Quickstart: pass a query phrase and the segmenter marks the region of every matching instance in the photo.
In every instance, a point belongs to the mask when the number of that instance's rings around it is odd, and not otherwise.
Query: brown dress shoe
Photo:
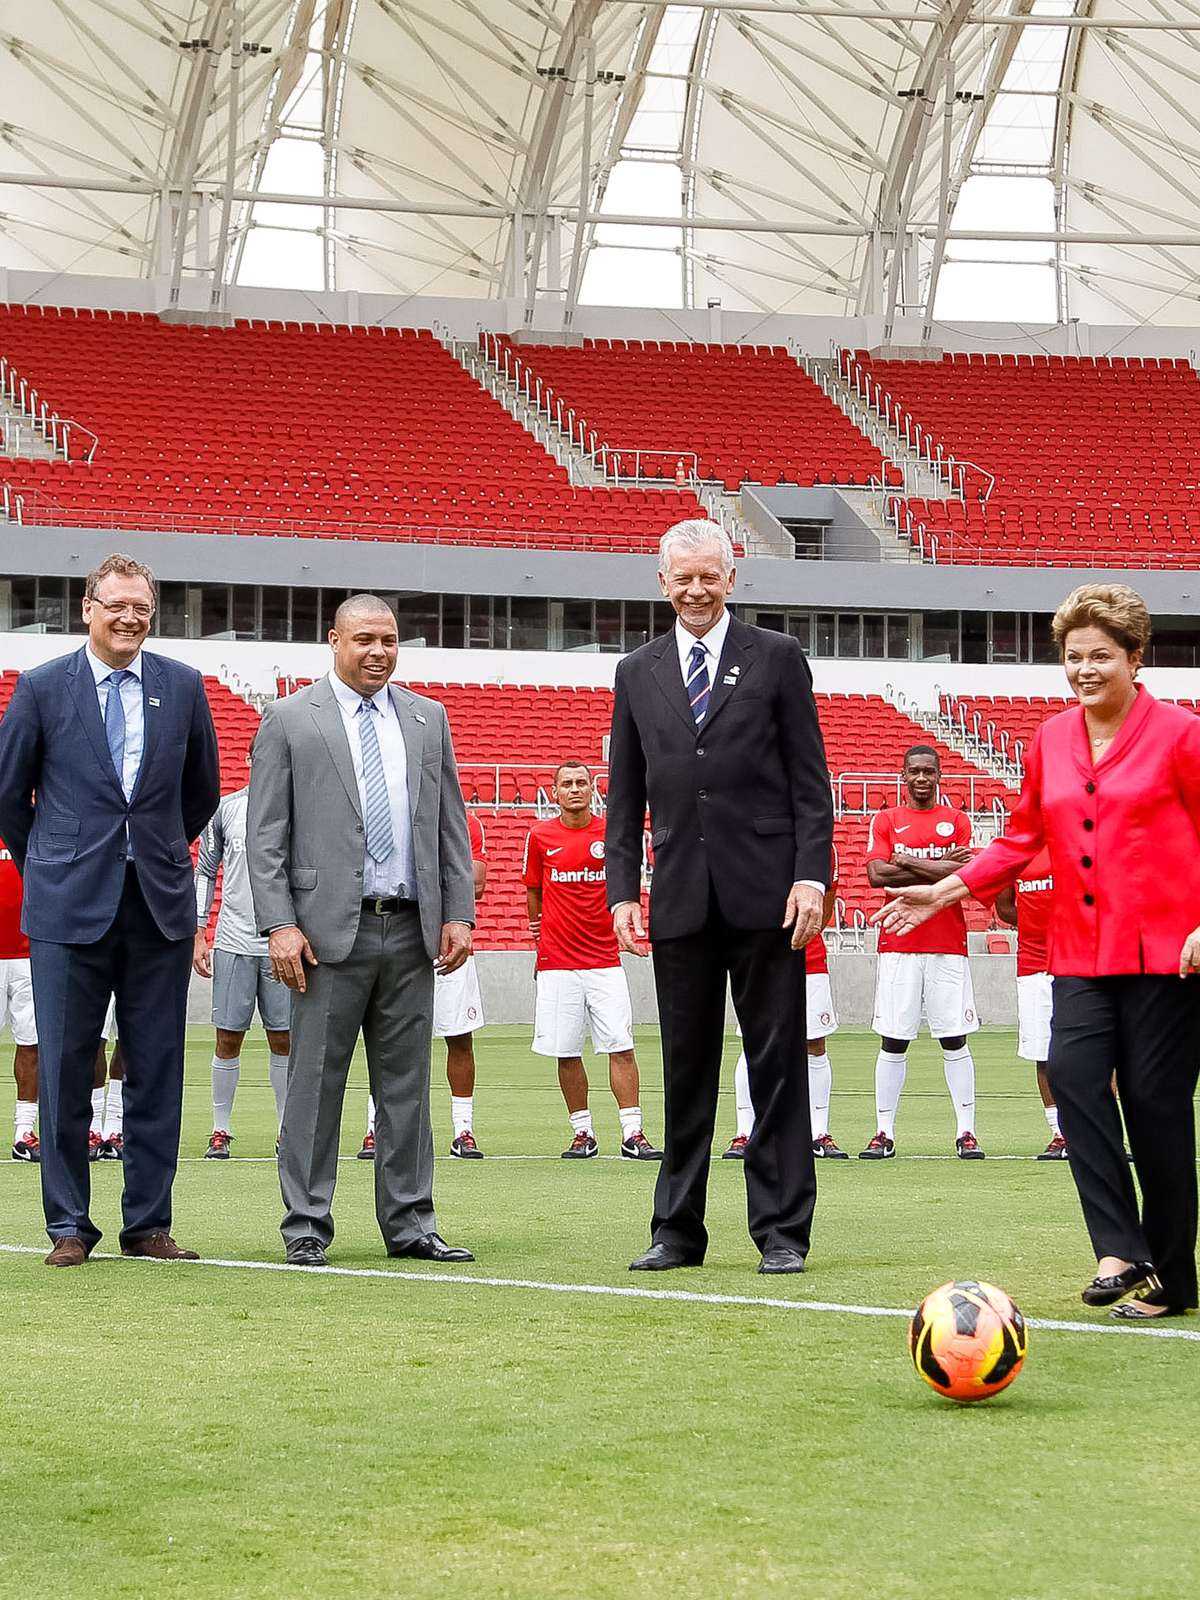
[[[145,1257],[164,1261],[185,1260],[200,1260],[199,1254],[193,1251],[182,1249],[170,1235],[164,1232],[157,1232],[122,1245],[122,1255],[128,1257]]]
[[[76,1235],[61,1236],[56,1240],[51,1251],[44,1259],[44,1264],[55,1267],[72,1267],[84,1264],[88,1260],[89,1251],[82,1238]]]

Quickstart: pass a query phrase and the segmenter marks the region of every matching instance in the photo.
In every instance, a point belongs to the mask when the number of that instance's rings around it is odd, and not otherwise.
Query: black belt
[[[364,898],[362,902],[362,912],[377,915],[382,915],[394,913],[403,909],[416,907],[417,902],[411,899],[393,896]]]

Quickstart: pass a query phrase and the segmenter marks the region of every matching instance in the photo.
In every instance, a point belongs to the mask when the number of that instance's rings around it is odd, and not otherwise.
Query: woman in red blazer
[[[1055,977],[1053,1031],[1048,1067],[1075,1182],[1099,1266],[1082,1299],[1090,1305],[1114,1305],[1112,1315],[1130,1320],[1183,1313],[1197,1304],[1197,1183],[1193,1104],[1200,1053],[1200,983],[1183,982],[1200,964],[1200,716],[1156,700],[1135,679],[1152,626],[1142,597],[1125,585],[1097,585],[1076,588],[1054,615],[1053,631],[1077,705],[1046,720],[1026,756],[1023,790],[1006,832],[958,873],[935,884],[902,889],[875,920],[901,933],[969,893],[988,903],[1019,874],[1045,844],[1050,853],[1055,887],[1050,929],[1049,969]],[[1141,1217],[1123,1148],[1120,1114],[1109,1087],[1114,1070],[1142,1195]]]

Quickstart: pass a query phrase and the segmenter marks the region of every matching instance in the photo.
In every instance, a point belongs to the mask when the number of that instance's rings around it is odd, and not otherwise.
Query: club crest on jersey
[[[605,855],[605,844],[603,840],[597,839],[590,844],[590,854],[592,858],[599,860],[603,859]]]
[[[944,838],[953,836],[955,830],[955,826],[952,822],[946,821],[942,821],[935,825],[935,831],[937,835]]]

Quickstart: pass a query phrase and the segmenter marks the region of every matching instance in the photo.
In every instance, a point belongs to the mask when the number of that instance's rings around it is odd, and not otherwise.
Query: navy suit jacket
[[[142,680],[145,741],[137,782],[127,803],[108,746],[92,672],[82,649],[21,674],[0,728],[0,830],[24,879],[23,931],[33,940],[86,945],[100,940],[114,922],[124,887],[128,836],[143,897],[162,935],[171,940],[195,936],[195,904],[190,846],[214,812],[220,797],[218,746],[200,673],[171,659],[143,652]]]
[[[635,650],[619,664],[616,675],[606,816],[606,875],[609,906],[639,898],[646,806],[652,815],[654,863],[649,909],[652,938],[667,939],[698,932],[707,922],[711,889],[728,923],[745,930],[781,927],[791,883],[804,879],[828,883],[833,824],[831,790],[808,664],[796,639],[731,618],[706,717],[698,730],[688,703],[673,630]]]

